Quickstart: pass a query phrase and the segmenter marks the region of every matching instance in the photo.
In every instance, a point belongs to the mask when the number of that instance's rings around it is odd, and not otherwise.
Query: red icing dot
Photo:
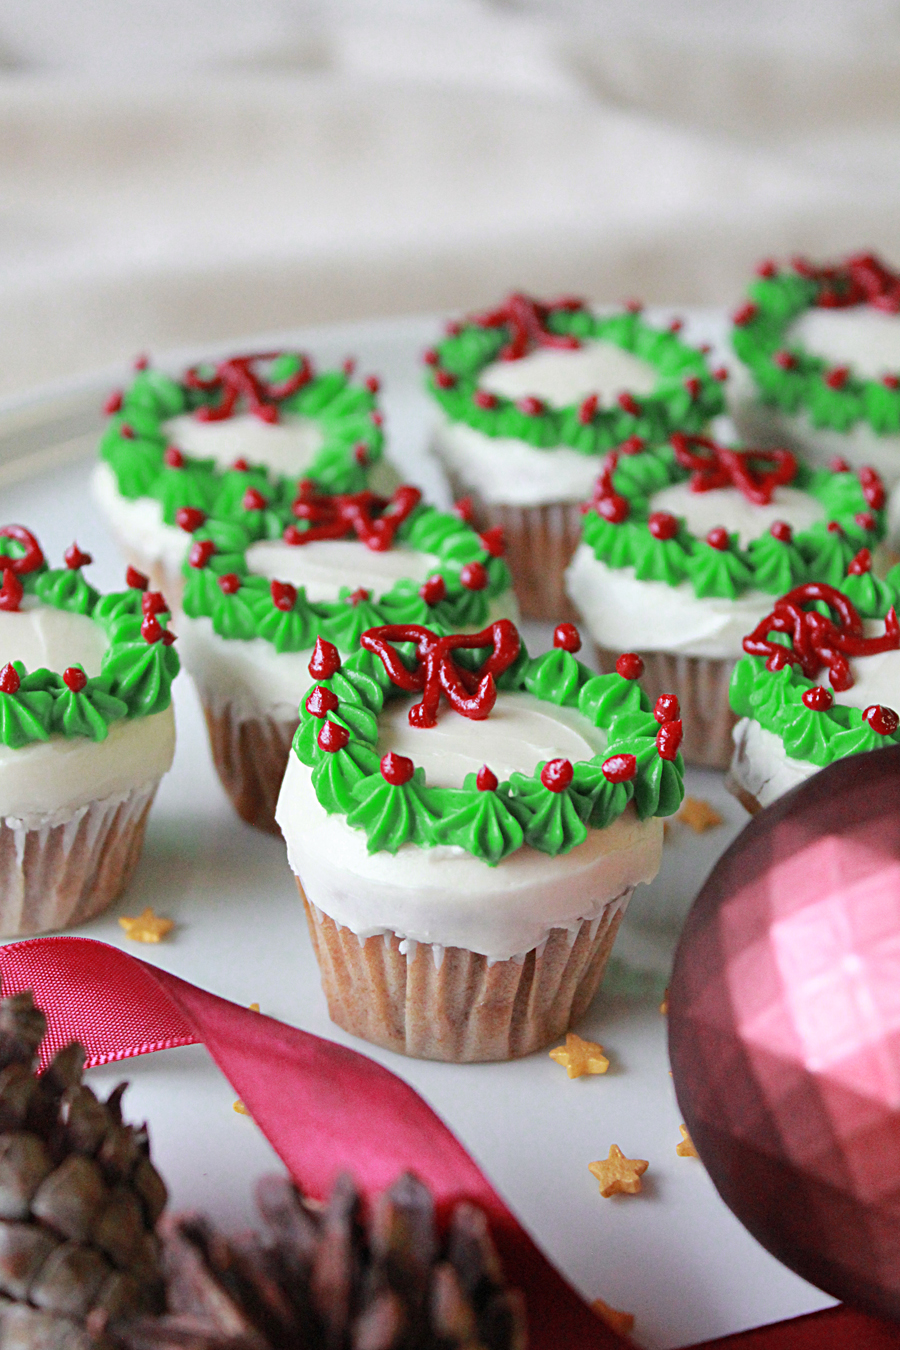
[[[369,455],[367,443],[361,442],[354,447],[354,458],[356,463],[361,467],[365,467],[369,461]]]
[[[499,525],[490,528],[479,535],[480,541],[491,557],[501,557],[505,551],[504,527]]]
[[[381,388],[379,376],[371,375],[365,379],[365,386],[368,391],[373,394],[377,394]]]
[[[456,516],[465,523],[471,523],[474,515],[474,510],[472,500],[470,496],[465,496],[457,501],[454,505],[453,511]]]
[[[758,265],[756,271],[758,276],[762,278],[770,278],[775,276],[777,271],[775,262],[771,260],[765,260]]]
[[[243,509],[249,511],[264,510],[268,504],[267,499],[256,488],[248,487],[245,492],[242,499],[242,505]]]
[[[361,603],[370,600],[371,592],[367,588],[359,587],[350,593],[347,598],[347,602],[354,607]]]
[[[599,397],[595,394],[591,394],[584,399],[579,408],[578,415],[579,422],[583,425],[588,425],[592,420],[596,412],[599,405]]]
[[[782,349],[775,352],[772,358],[774,364],[784,371],[795,369],[797,363],[796,356],[788,350]]]
[[[445,332],[448,336],[453,337],[457,336],[462,330],[462,324],[457,321],[448,321],[445,325]]]
[[[129,565],[126,572],[126,583],[129,588],[145,591],[149,585],[149,577],[144,574],[132,566]]]
[[[479,791],[495,791],[498,785],[498,778],[488,766],[484,765],[478,772],[476,776],[476,786]]]
[[[446,585],[441,575],[437,574],[426,579],[419,590],[420,597],[430,606],[438,605],[446,596]]]
[[[626,301],[624,307],[628,313],[636,315],[641,313],[644,307],[643,302],[637,299],[631,299]]]
[[[829,467],[832,472],[839,473],[849,472],[850,467],[846,459],[840,456],[834,456],[829,462]]]
[[[875,469],[868,466],[859,469],[858,476],[866,502],[874,510],[879,510],[884,507],[886,495],[883,483],[879,475]]]
[[[349,732],[339,724],[326,720],[318,733],[317,742],[321,749],[330,753],[334,753],[345,748],[349,741]]]
[[[622,392],[618,397],[617,401],[621,409],[627,413],[635,417],[640,416],[641,410],[639,405],[633,395],[627,392]]]
[[[183,468],[184,464],[184,457],[180,449],[174,446],[168,446],[165,451],[163,456],[165,464],[170,468],[179,469]]]
[[[621,443],[618,448],[619,452],[626,455],[632,455],[640,453],[645,448],[645,440],[636,434],[632,434]]]
[[[238,457],[233,463],[231,467],[233,471],[246,472],[249,467],[247,460],[242,457]]]
[[[692,400],[696,400],[700,395],[702,387],[701,382],[696,376],[691,376],[684,380],[684,387]]]
[[[670,513],[659,511],[651,513],[648,519],[648,527],[651,534],[654,538],[663,541],[669,540],[675,537],[678,531],[678,519]]]
[[[164,630],[156,617],[152,616],[145,617],[141,625],[141,635],[148,644],[152,644],[161,640],[164,635]]]
[[[556,793],[562,792],[572,781],[574,774],[572,763],[565,759],[556,759],[546,763],[540,775],[541,783],[550,791]]]
[[[133,365],[134,371],[141,372],[148,368],[150,363],[149,356],[145,353],[141,353],[134,360]]]
[[[476,561],[468,564],[461,569],[460,579],[464,588],[474,591],[480,591],[486,588],[489,580],[487,571],[482,563]]]
[[[839,522],[833,520],[828,522],[827,527],[826,525],[827,532],[843,537],[844,536],[844,532]]]
[[[120,436],[125,439],[132,440],[136,438],[136,434],[132,426],[126,423],[122,423],[120,426],[119,431]]]
[[[323,720],[328,713],[336,711],[339,705],[339,700],[333,692],[318,685],[308,696],[305,703],[306,710],[312,715]]]
[[[429,348],[424,351],[422,359],[425,364],[435,366],[439,360],[439,354],[435,348]]]
[[[92,555],[80,550],[77,544],[75,542],[64,552],[64,560],[68,569],[75,570],[88,565],[92,562]]]
[[[895,390],[900,389],[900,376],[893,374],[887,374],[882,377],[882,382],[884,386],[891,390]]]
[[[227,595],[235,594],[239,590],[241,583],[240,578],[237,574],[231,573],[218,576],[218,584],[222,592]]]
[[[570,653],[576,653],[581,649],[582,643],[579,631],[574,623],[562,623],[555,628],[553,640],[554,648],[560,649]]]
[[[273,604],[279,611],[288,612],[293,609],[297,596],[296,588],[290,583],[276,580],[272,580],[270,584],[270,592]]]
[[[871,551],[867,548],[862,548],[849,563],[847,567],[847,574],[857,576],[862,575],[871,571],[872,563]]]
[[[191,567],[198,569],[205,567],[216,550],[214,543],[210,540],[194,541],[190,550],[188,560]]]
[[[162,593],[158,591],[148,591],[142,595],[141,608],[144,616],[151,617],[163,612],[167,612],[169,607]]]
[[[623,523],[628,517],[630,513],[630,507],[627,499],[619,494],[613,494],[599,498],[595,508],[598,514],[610,523],[617,524]]]
[[[199,528],[206,520],[206,513],[198,508],[186,506],[178,508],[175,514],[176,524],[187,533],[192,533]]]
[[[0,586],[0,611],[7,612],[17,612],[24,593],[23,585],[11,567],[4,567],[2,574],[2,586]]]
[[[770,527],[770,533],[772,537],[781,542],[789,545],[793,539],[793,530],[789,523],[782,521],[775,521]]]
[[[633,779],[637,770],[637,761],[635,756],[631,754],[619,754],[610,757],[602,765],[602,771],[607,780],[612,783],[621,783]]]
[[[69,667],[63,671],[62,677],[63,681],[69,690],[75,693],[81,692],[85,687],[87,683],[87,677],[83,670],[78,667]]]
[[[331,678],[341,666],[341,659],[337,647],[330,642],[318,636],[308,668],[311,676],[318,680]]]
[[[112,390],[103,405],[102,411],[105,415],[110,416],[120,411],[123,401],[122,390]]]
[[[369,418],[373,425],[380,428],[383,424],[384,418],[383,414],[379,410],[375,410],[370,413]]]
[[[683,735],[683,728],[681,719],[664,722],[660,727],[656,737],[657,752],[663,760],[675,760]]]
[[[849,368],[845,366],[836,367],[829,371],[824,376],[824,381],[827,387],[833,390],[840,390],[846,384],[849,374]]]
[[[658,698],[654,707],[654,718],[661,724],[677,721],[680,717],[680,710],[679,701],[676,695],[671,693],[664,693]]]
[[[491,410],[497,407],[498,401],[497,397],[492,392],[482,389],[476,389],[473,399],[476,406],[485,410]]]
[[[630,680],[640,679],[644,672],[644,663],[637,653],[624,653],[617,658],[616,665],[616,671],[620,677]]]
[[[713,377],[717,382],[724,383],[729,379],[730,373],[726,366],[720,366],[713,370]]]
[[[735,326],[744,326],[751,322],[756,316],[758,311],[756,305],[751,302],[748,302],[737,310],[732,316],[732,321]]]
[[[721,527],[715,527],[709,531],[706,537],[706,542],[713,548],[719,551],[726,551],[729,546],[729,537],[726,528]]]
[[[352,377],[356,368],[356,360],[352,357],[347,357],[342,364],[342,369],[343,373],[348,379]]]
[[[394,786],[401,786],[410,781],[414,773],[414,765],[412,759],[393,752],[388,752],[382,757],[380,767],[381,773],[386,782]]]
[[[900,719],[895,711],[887,706],[879,705],[871,705],[863,711],[863,718],[877,734],[885,736],[892,735],[897,729]]]
[[[448,371],[437,367],[434,374],[434,380],[438,388],[446,390],[453,388],[456,383],[456,377]]]
[[[517,406],[522,413],[528,416],[539,416],[544,412],[545,404],[538,398],[529,396],[518,401]]]
[[[13,694],[18,692],[21,681],[19,676],[12,663],[8,663],[0,669],[0,692],[8,694]]]
[[[807,708],[816,711],[826,711],[833,705],[833,692],[822,686],[814,686],[802,694],[802,701]]]
[[[874,531],[877,526],[877,522],[873,514],[869,512],[859,512],[854,517],[855,523],[862,529],[869,531]]]
[[[684,326],[684,320],[680,318],[675,318],[668,324],[668,331],[674,334],[681,332]]]

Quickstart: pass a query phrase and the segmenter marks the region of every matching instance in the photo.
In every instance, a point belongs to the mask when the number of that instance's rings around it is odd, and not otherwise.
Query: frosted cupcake
[[[567,591],[597,646],[601,667],[609,669],[623,646],[637,651],[644,661],[646,686],[652,698],[669,689],[678,695],[685,718],[684,758],[691,762],[725,769],[730,761],[733,720],[727,693],[732,667],[741,654],[743,637],[771,608],[772,598],[810,579],[840,584],[849,563],[861,549],[873,550],[884,531],[884,489],[875,471],[809,469],[784,450],[760,451],[721,446],[706,438],[675,434],[670,445],[657,451],[636,450],[628,443],[609,456],[583,520],[583,537],[566,577]]]
[[[435,623],[455,629],[475,631],[499,617],[516,617],[516,604],[497,533],[480,536],[458,518],[422,503],[419,489],[401,485],[389,500],[369,492],[326,495],[305,481],[288,515],[250,504],[227,519],[208,519],[195,533],[185,569],[184,614],[179,623],[182,655],[201,696],[217,771],[239,815],[253,825],[275,832],[274,810],[298,718],[298,703],[308,683],[308,664],[319,635],[347,654],[356,649],[363,630],[388,622]]]
[[[375,400],[379,382],[372,376],[362,385],[351,380],[352,366],[316,374],[309,356],[288,351],[235,357],[190,368],[177,380],[141,362],[131,386],[110,396],[106,409],[110,416],[92,482],[93,494],[126,558],[176,602],[180,593],[181,568],[189,546],[189,535],[206,515],[222,516],[245,501],[261,498],[268,504],[289,506],[301,477],[308,477],[327,491],[354,492],[362,489],[383,451],[382,416]]]
[[[636,309],[601,315],[592,313],[580,300],[566,300],[545,304],[515,293],[499,309],[449,326],[447,336],[424,356],[430,368],[426,385],[442,414],[433,443],[457,494],[470,498],[477,528],[504,527],[515,586],[525,618],[557,620],[568,610],[562,576],[580,535],[580,504],[589,494],[603,454],[632,436],[657,444],[675,430],[700,432],[723,407],[722,391],[702,352],[686,345],[678,335],[679,322],[663,329],[647,323]]]
[[[744,641],[745,656],[736,664],[731,683],[732,708],[739,719],[734,732],[734,752],[727,784],[748,810],[755,813],[836,759],[900,743],[896,708],[900,706],[900,627],[895,610],[896,585],[880,582],[867,570],[851,572],[839,589],[814,583],[801,586],[781,597]]]
[[[0,530],[0,936],[27,935],[81,923],[107,907],[128,883],[139,856],[148,814],[160,779],[172,763],[175,737],[170,688],[179,667],[162,595],[135,587],[101,597],[81,571],[92,560],[74,545],[66,552],[64,569],[49,569],[35,536],[19,525]]]
[[[552,652],[530,661],[511,622],[499,621],[475,636],[444,635],[420,625],[385,625],[362,633],[359,651],[343,661],[331,645],[320,642],[309,670],[316,682],[301,704],[301,718],[278,803],[277,816],[303,899],[332,1019],[351,1033],[408,1055],[455,1061],[498,1060],[529,1054],[557,1038],[582,1015],[596,991],[623,912],[636,885],[653,879],[661,862],[662,817],[677,810],[682,798],[681,724],[675,699],[662,698],[653,709],[635,679],[641,663],[630,653],[620,659],[619,672],[598,677],[573,657],[581,642],[572,624],[559,625]]]
[[[765,262],[749,290],[749,300],[733,318],[732,345],[743,366],[731,387],[729,403],[742,435],[757,444],[789,446],[810,463],[827,464],[836,458],[858,468],[870,464],[880,473],[889,491],[900,481],[900,278],[872,255],[858,255],[836,265],[819,268],[800,258],[784,270]],[[890,513],[892,536],[900,526],[900,502]]]

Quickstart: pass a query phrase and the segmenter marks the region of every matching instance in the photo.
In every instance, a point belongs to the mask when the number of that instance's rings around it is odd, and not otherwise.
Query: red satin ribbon
[[[628,1344],[602,1323],[538,1249],[448,1127],[406,1082],[361,1054],[232,1003],[102,942],[77,937],[52,937],[9,944],[0,949],[0,975],[4,995],[30,989],[49,1020],[41,1065],[73,1038],[86,1047],[90,1067],[187,1043],[203,1043],[299,1186],[312,1197],[325,1198],[339,1170],[351,1169],[364,1195],[371,1196],[389,1186],[404,1169],[412,1167],[433,1191],[440,1212],[466,1197],[486,1210],[509,1280],[526,1293],[532,1350],[620,1350]],[[710,1350],[800,1350],[884,1350],[900,1346],[900,1329],[842,1308],[709,1343]]]

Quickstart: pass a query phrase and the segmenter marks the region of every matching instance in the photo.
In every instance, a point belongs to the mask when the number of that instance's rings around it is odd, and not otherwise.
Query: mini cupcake
[[[836,759],[900,743],[896,708],[900,706],[900,626],[894,606],[898,595],[893,572],[885,584],[866,571],[851,571],[839,589],[816,583],[803,584],[780,598],[743,642],[746,654],[736,665],[731,680],[731,703],[738,720],[734,733],[734,752],[727,785],[753,814]]]
[[[301,717],[276,811],[305,906],[331,1017],[345,1029],[377,1044],[417,1057],[456,1061],[500,1060],[525,1055],[552,1042],[582,1015],[595,994],[620,921],[635,885],[652,880],[660,865],[663,817],[677,810],[682,798],[681,725],[675,698],[661,698],[654,710],[636,680],[641,664],[632,653],[620,658],[618,673],[597,676],[573,657],[581,642],[573,624],[558,626],[553,651],[530,661],[512,622],[500,620],[476,635],[447,635],[417,624],[384,625],[362,633],[358,651],[343,662],[333,646],[320,640],[309,669],[316,682],[301,704]]]
[[[184,614],[179,623],[182,655],[201,696],[218,774],[240,817],[260,828],[277,832],[273,814],[298,718],[298,704],[308,681],[308,664],[317,638],[321,635],[345,655],[356,650],[362,631],[388,622],[435,623],[461,631],[477,631],[496,618],[516,616],[516,604],[497,531],[480,537],[459,518],[422,504],[419,489],[401,485],[389,500],[367,491],[355,494],[324,494],[306,480],[287,514],[267,506],[261,497],[248,500],[227,519],[208,519],[196,530],[185,569]]]
[[[580,535],[579,505],[589,494],[603,454],[632,436],[657,444],[676,429],[699,433],[724,406],[721,388],[701,353],[680,340],[678,320],[665,329],[648,324],[636,308],[604,315],[594,314],[579,300],[543,304],[516,293],[499,309],[449,326],[446,338],[424,356],[430,368],[427,385],[442,414],[433,443],[456,493],[470,498],[477,528],[504,527],[516,591],[525,618],[556,620],[568,610],[562,576]]]
[[[838,458],[854,467],[873,465],[890,490],[900,481],[900,278],[872,255],[858,255],[830,267],[816,267],[801,258],[782,271],[772,262],[763,263],[749,291],[749,300],[733,317],[732,345],[742,365],[730,390],[732,411],[742,435],[755,444],[788,446],[812,464],[827,464]],[[891,534],[900,526],[900,501],[891,514]]]
[[[49,569],[35,536],[19,525],[0,530],[0,936],[28,935],[81,923],[105,909],[127,885],[140,853],[148,813],[160,779],[173,762],[175,734],[170,688],[179,667],[162,595],[146,590],[146,578],[133,577],[130,589],[100,597],[81,571],[92,560],[74,544],[66,553],[64,569]]]
[[[110,396],[105,409],[111,416],[100,446],[100,462],[93,473],[93,493],[127,560],[146,573],[175,602],[180,594],[181,569],[198,516],[227,514],[250,493],[289,505],[301,477],[309,478],[327,491],[347,492],[361,491],[383,451],[382,416],[375,401],[379,382],[372,376],[362,385],[351,381],[352,364],[316,375],[309,356],[287,351],[249,355],[192,367],[176,380],[141,361],[131,386]]]
[[[641,654],[650,697],[671,689],[680,699],[686,730],[683,752],[688,762],[725,769],[730,761],[733,717],[728,700],[728,682],[745,633],[771,608],[772,598],[809,579],[839,584],[856,553],[874,548],[884,531],[884,490],[875,471],[809,469],[786,451],[737,450],[703,438],[676,434],[668,447],[647,452],[627,443],[608,457],[583,521],[583,537],[566,577],[568,593],[596,643],[601,667],[611,669],[617,651],[629,647]]]

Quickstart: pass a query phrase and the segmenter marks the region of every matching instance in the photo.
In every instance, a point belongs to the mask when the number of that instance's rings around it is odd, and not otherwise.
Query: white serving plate
[[[510,1064],[459,1066],[409,1060],[351,1038],[330,1023],[298,897],[280,840],[260,834],[236,819],[213,770],[198,702],[186,676],[175,682],[178,745],[174,767],[160,788],[137,873],[127,893],[111,911],[74,932],[111,943],[228,998],[369,1054],[412,1083],[451,1126],[534,1237],[581,1292],[636,1314],[635,1340],[650,1350],[667,1350],[828,1306],[832,1300],[788,1271],[758,1245],[720,1201],[699,1161],[676,1156],[680,1118],[668,1071],[665,1025],[659,1006],[679,926],[706,873],[747,819],[713,771],[688,771],[688,790],[718,807],[726,824],[699,837],[677,822],[670,828],[662,870],[653,886],[640,888],[628,911],[603,988],[578,1031],[605,1046],[613,1064],[605,1076],[571,1080],[544,1052]],[[252,1223],[254,1178],[282,1165],[251,1120],[231,1109],[235,1094],[201,1047],[184,1047],[91,1072],[90,1080],[104,1092],[125,1075],[133,1082],[126,1100],[129,1117],[149,1119],[155,1160],[167,1181],[174,1208],[202,1208],[226,1229]],[[103,394],[128,375],[123,368],[0,405],[0,519],[30,525],[56,562],[73,537],[95,556],[90,578],[104,590],[122,585],[123,566],[87,489]],[[391,454],[402,470],[444,505],[450,500],[440,472],[425,452],[431,411],[421,388],[420,353],[439,332],[435,321],[416,318],[280,334],[231,345],[233,350],[296,344],[312,352],[321,366],[354,353],[362,371],[381,374]],[[640,1196],[603,1199],[587,1167],[613,1144],[651,1164]],[[177,921],[175,931],[158,947],[128,942],[117,920],[149,906]],[[688,318],[688,339],[719,343],[724,325],[715,315],[696,313]],[[534,652],[550,645],[550,626],[525,625],[526,639]],[[198,353],[180,353],[159,362],[174,369]]]

